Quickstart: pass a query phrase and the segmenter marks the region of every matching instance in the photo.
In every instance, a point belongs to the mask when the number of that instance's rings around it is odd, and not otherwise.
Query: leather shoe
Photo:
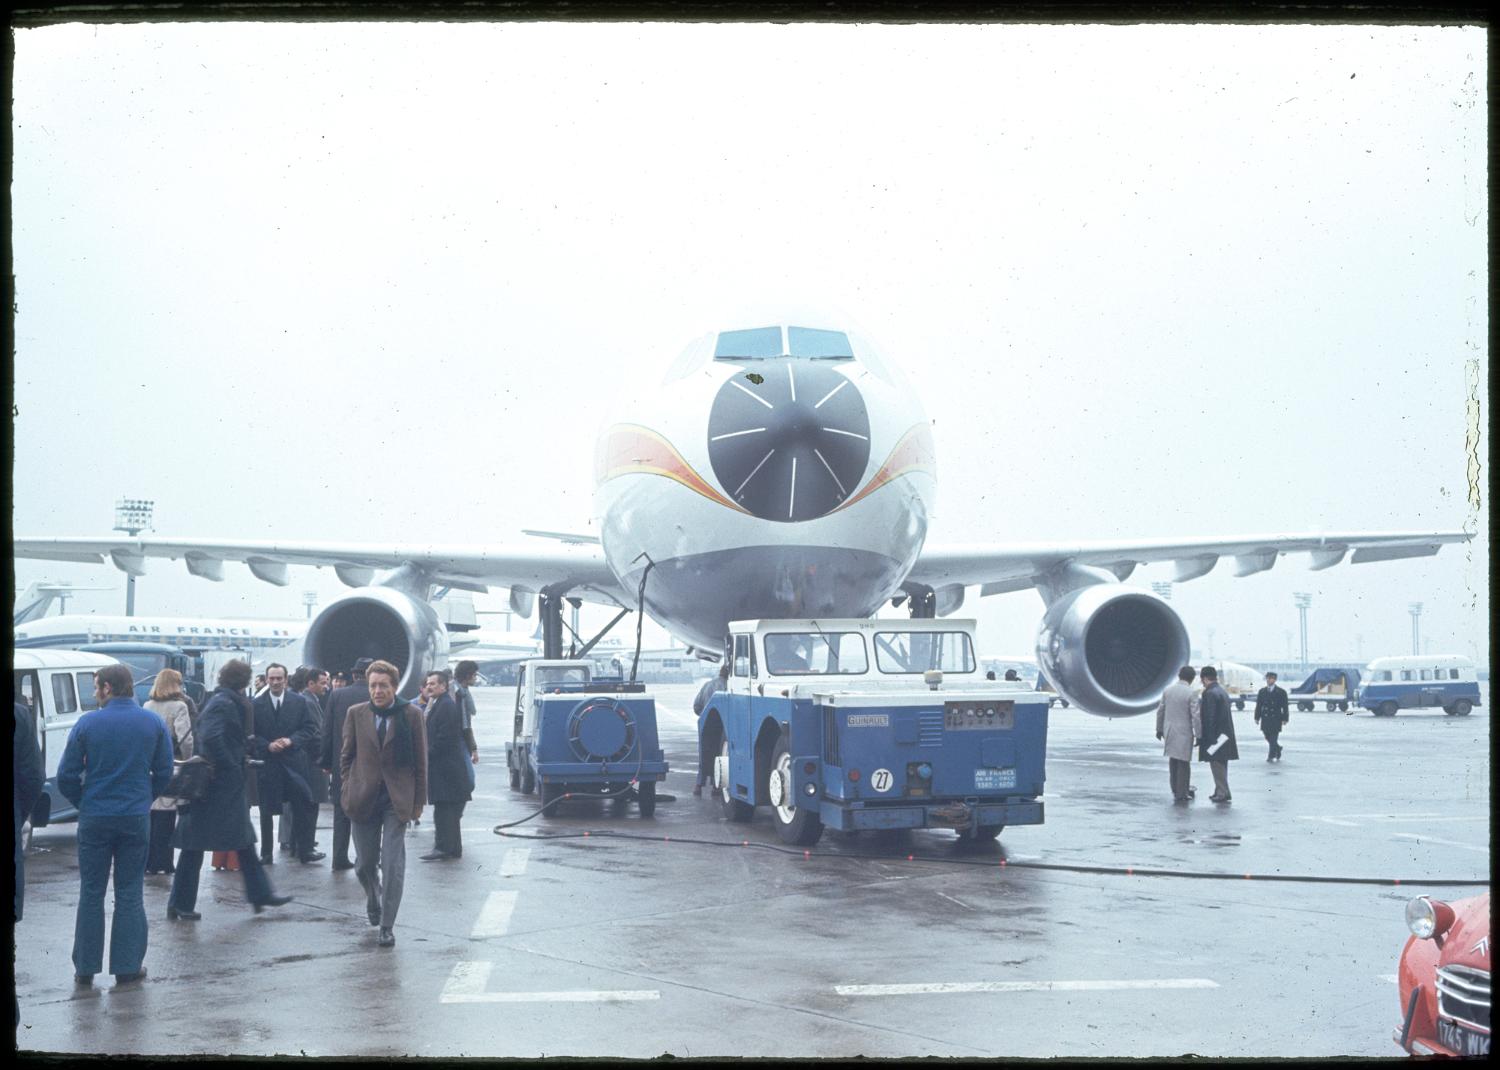
[[[381,910],[378,908],[371,908],[367,906],[367,919],[370,926],[379,926],[381,919]]]
[[[116,985],[121,985],[135,983],[143,981],[147,976],[147,970],[144,966],[138,971],[131,974],[119,974],[115,975],[115,981]]]
[[[196,911],[180,910],[169,904],[166,911],[167,919],[174,921],[180,920],[195,921],[201,920],[202,914]]]
[[[381,928],[378,937],[378,945],[382,947],[393,947],[396,941],[392,930],[388,928]]]
[[[314,851],[300,859],[301,863],[308,864],[315,863],[320,861],[327,857],[325,853]]]
[[[91,986],[94,979],[94,974],[75,974],[74,981],[75,985],[81,987]]]
[[[354,865],[352,862],[335,860],[332,864],[331,868],[336,871],[343,870],[353,869]]]
[[[291,895],[273,895],[263,902],[252,903],[254,913],[259,914],[267,907],[278,907],[286,904],[292,901]]]
[[[270,866],[274,864],[274,859],[272,855],[268,853],[262,853],[260,856],[260,860],[263,866]]]
[[[455,857],[447,852],[437,851],[435,850],[420,856],[421,861],[445,860]]]

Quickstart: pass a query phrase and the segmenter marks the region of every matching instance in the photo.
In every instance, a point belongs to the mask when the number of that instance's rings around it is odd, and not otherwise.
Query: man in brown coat
[[[342,808],[349,817],[356,856],[355,872],[367,895],[367,916],[371,925],[379,925],[379,946],[394,946],[393,928],[404,888],[406,826],[420,817],[427,794],[427,742],[421,710],[397,698],[398,670],[390,663],[378,659],[365,670],[371,701],[350,707],[344,722],[340,759]]]

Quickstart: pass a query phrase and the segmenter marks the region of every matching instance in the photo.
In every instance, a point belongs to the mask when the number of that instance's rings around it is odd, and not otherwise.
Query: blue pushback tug
[[[817,841],[824,829],[948,828],[967,839],[992,840],[1008,825],[1042,824],[1048,696],[1028,688],[984,680],[974,649],[972,620],[811,619],[737,622],[730,624],[731,674],[724,690],[714,693],[699,720],[701,754],[713,755],[713,791],[730,821],[749,821],[757,806],[768,806],[782,841],[807,846]]]
[[[542,805],[555,815],[553,804],[565,794],[605,796],[636,801],[643,818],[654,814],[657,787],[669,770],[658,740],[654,701],[641,684],[591,676],[590,663],[577,660],[535,660],[522,664],[517,685],[513,737],[507,748],[510,787],[530,795],[540,789]]]

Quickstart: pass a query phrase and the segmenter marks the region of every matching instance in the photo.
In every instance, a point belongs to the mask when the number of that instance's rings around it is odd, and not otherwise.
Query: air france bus
[[[1480,703],[1480,693],[1474,661],[1463,655],[1425,655],[1376,658],[1367,667],[1358,705],[1370,710],[1377,716],[1394,716],[1399,709],[1442,707],[1448,715],[1468,716],[1473,706]]]

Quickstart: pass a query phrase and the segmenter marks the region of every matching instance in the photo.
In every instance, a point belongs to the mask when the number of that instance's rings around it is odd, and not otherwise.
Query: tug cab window
[[[714,355],[714,360],[761,359],[781,356],[783,352],[781,327],[765,327],[761,328],[721,332],[718,337]]]
[[[749,635],[736,635],[734,639],[732,676],[748,678],[755,676],[755,668],[753,646]]]
[[[853,359],[852,347],[846,334],[840,331],[795,327],[788,327],[788,350],[792,356],[817,359]]]
[[[977,664],[968,634],[963,632],[918,632],[877,633],[875,637],[876,663],[882,674],[918,674],[934,669],[949,673],[974,673]]]
[[[868,672],[868,656],[863,636],[854,632],[799,632],[791,633],[767,634],[763,640],[770,674],[782,676],[807,675],[856,675]]]

